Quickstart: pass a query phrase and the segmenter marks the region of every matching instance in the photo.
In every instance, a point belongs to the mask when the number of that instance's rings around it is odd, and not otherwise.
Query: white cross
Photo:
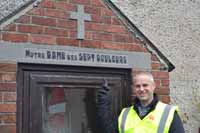
[[[85,33],[85,28],[84,21],[91,21],[91,15],[86,13],[84,13],[84,6],[82,5],[78,5],[78,12],[73,12],[70,14],[70,18],[72,19],[76,19],[78,22],[78,27],[77,31],[78,31],[77,35],[77,39],[84,39]]]

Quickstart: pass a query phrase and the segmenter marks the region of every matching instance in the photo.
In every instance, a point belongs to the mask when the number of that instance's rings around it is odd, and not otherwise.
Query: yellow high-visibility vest
[[[178,113],[178,107],[176,106],[167,105],[167,104],[160,102],[158,102],[154,110],[152,111],[146,116],[141,120],[140,118],[132,106],[128,108],[124,108],[121,113],[118,119],[118,125],[119,133],[168,133],[168,132],[174,116],[174,112],[177,111]]]

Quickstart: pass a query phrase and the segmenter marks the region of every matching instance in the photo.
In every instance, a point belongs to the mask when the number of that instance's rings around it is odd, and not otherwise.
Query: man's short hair
[[[150,72],[142,71],[140,72],[138,72],[134,75],[133,80],[135,82],[136,77],[140,75],[144,75],[148,76],[153,83],[154,83],[154,79],[152,74]]]

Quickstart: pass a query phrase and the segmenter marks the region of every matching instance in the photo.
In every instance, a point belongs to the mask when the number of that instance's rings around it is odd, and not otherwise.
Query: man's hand
[[[108,99],[109,92],[110,88],[108,86],[108,81],[105,79],[103,79],[102,86],[102,88],[98,89],[97,95],[99,100],[102,99]]]
[[[109,91],[108,82],[106,79],[103,79],[103,85],[102,83],[103,88],[107,90],[108,91]]]

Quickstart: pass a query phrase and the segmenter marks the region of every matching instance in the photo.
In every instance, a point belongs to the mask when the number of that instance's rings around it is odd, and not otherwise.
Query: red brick
[[[64,2],[57,2],[56,4],[56,8],[59,9],[67,11],[76,11],[77,7],[75,5]]]
[[[9,113],[14,112],[12,113],[16,112],[16,104],[0,104],[0,113]]]
[[[43,33],[43,27],[41,26],[25,25],[18,25],[18,31],[24,33],[32,33],[39,34]]]
[[[71,38],[75,38],[76,40],[77,36],[77,31],[75,30],[69,30],[69,37]],[[91,40],[93,35],[92,36],[92,32],[90,31],[86,31],[85,34],[85,40]]]
[[[162,71],[153,71],[152,74],[153,75],[155,79],[169,79],[169,74],[166,70],[166,72]]]
[[[123,35],[115,34],[113,36],[113,41],[118,42],[123,42],[132,43],[133,41],[132,37],[127,35]]]
[[[16,125],[0,125],[0,129],[1,133],[16,133]]]
[[[110,24],[117,25],[121,25],[122,24],[120,20],[118,18],[114,17],[112,17],[111,21],[113,22]]]
[[[21,23],[26,23],[26,24],[30,23],[30,16],[24,15],[22,16],[14,22]]]
[[[169,95],[170,91],[171,90],[167,87],[165,88],[157,88],[155,89],[155,93],[159,94],[160,95]]]
[[[16,72],[16,66],[17,68],[16,64],[0,63],[0,71],[3,72]]]
[[[170,84],[169,80],[161,80],[162,87],[163,86],[169,86],[169,82]]]
[[[32,18],[32,23],[35,24],[39,25],[52,26],[56,26],[56,19],[51,18],[47,18],[34,16]]]
[[[111,17],[101,17],[100,23],[109,24],[111,24]]]
[[[90,4],[90,0],[70,0],[70,2],[74,4],[78,4],[89,5]]]
[[[75,30],[69,30],[69,37],[72,38],[77,38],[77,31]]]
[[[0,102],[3,102],[3,94],[4,93],[0,92]],[[0,116],[1,116],[1,115],[0,114]]]
[[[49,9],[45,9],[44,14],[44,16],[53,17],[57,18],[68,19],[69,18],[69,14],[68,14],[65,12],[61,10]]]
[[[0,91],[8,91],[15,92],[16,90],[16,83],[0,83]]]
[[[16,93],[14,92],[4,92],[3,95],[4,93],[3,97],[3,101],[6,102],[15,102],[16,100]]]
[[[161,81],[159,80],[155,80],[156,87],[159,88],[161,85]]]
[[[160,70],[160,65],[161,67],[160,63],[155,63],[154,61],[151,65],[153,70]]]
[[[131,44],[124,44],[125,46],[124,45],[124,50],[129,51],[143,52],[147,52],[147,50],[143,47],[139,45],[133,43]]]
[[[165,95],[161,95],[160,97],[161,101],[168,104],[169,102],[170,104],[170,100],[171,101],[169,96]]]
[[[101,41],[87,40],[82,40],[81,43],[81,47],[94,48],[101,48]]]
[[[87,31],[85,33],[85,40],[92,40],[93,32]],[[76,36],[77,36],[77,35],[76,34]]]
[[[19,42],[27,42],[28,40],[28,35],[24,34],[10,33],[3,33],[2,38],[2,40],[6,41]]]
[[[107,25],[104,30],[108,32],[115,33],[127,34],[128,33],[127,29],[123,26],[115,25]]]
[[[76,21],[72,20],[58,20],[56,25],[58,26],[56,27],[64,28],[68,28],[73,29],[71,28],[75,29],[77,25]]]
[[[133,38],[133,42],[136,44],[143,44],[143,42],[141,42],[141,40],[132,36]]]
[[[49,28],[45,28],[45,34],[59,36],[63,36],[67,37],[68,35],[68,31],[63,29]]]
[[[0,81],[3,82],[11,82],[16,81],[16,74],[14,73],[0,73]]]
[[[2,32],[0,32],[0,40],[2,40]]]
[[[44,14],[44,9],[42,8],[33,8],[32,10],[27,13],[31,15],[36,15],[43,16]]]
[[[95,23],[85,23],[85,30],[99,31],[104,31],[104,28],[106,28],[104,25]]]
[[[56,37],[55,36],[41,35],[30,35],[30,40],[32,43],[45,44],[56,44]]]
[[[55,8],[54,2],[49,0],[43,0],[41,4],[41,7],[48,8]]]
[[[101,47],[104,49],[108,49],[117,50],[123,50],[124,48],[124,44],[122,43],[118,43],[106,42],[102,42],[101,46],[102,45]]]
[[[101,15],[104,16],[114,16],[113,12],[110,10],[106,8],[102,8],[101,11]]]
[[[8,31],[16,31],[16,24],[10,24],[3,29],[3,30]]]
[[[94,15],[93,13],[92,18],[92,22],[98,23],[111,24],[111,17],[105,17],[97,15]]]
[[[79,41],[76,39],[60,38],[57,38],[56,41],[58,45],[62,45],[75,46],[79,46]]]
[[[3,121],[3,122],[8,124],[9,123],[16,123],[16,115],[14,114],[7,114],[3,115],[0,115],[0,120]]]
[[[91,0],[91,4],[94,6],[101,7],[105,7],[103,1],[101,0]]]
[[[112,41],[112,34],[106,33],[101,33],[95,32],[97,33],[93,33],[93,39],[96,40],[110,41]]]
[[[116,33],[127,34],[128,32],[124,26],[114,25],[106,25],[98,23],[97,23],[87,22],[89,23],[85,23],[85,29],[87,30],[100,31],[105,32]]]
[[[101,11],[100,8],[99,8],[92,6],[85,6],[85,11],[84,9],[85,13],[99,15],[100,16],[101,15]]]

